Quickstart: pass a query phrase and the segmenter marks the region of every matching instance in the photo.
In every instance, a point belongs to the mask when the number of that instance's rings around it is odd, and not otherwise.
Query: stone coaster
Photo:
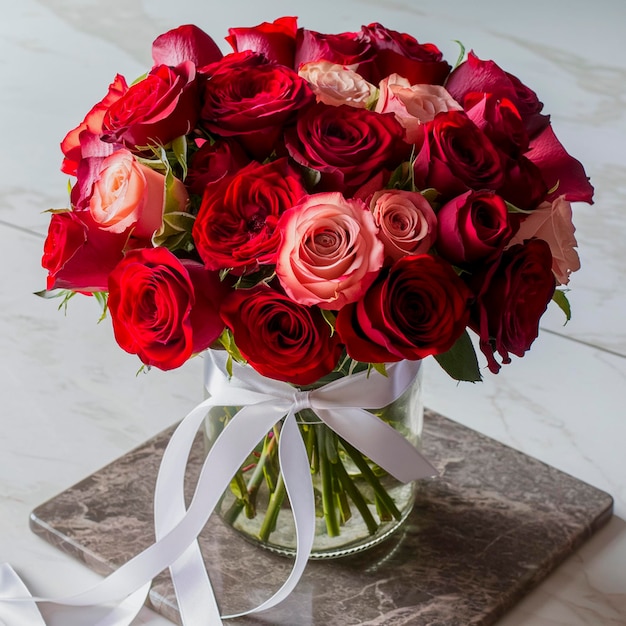
[[[360,554],[327,561],[310,561],[296,590],[285,602],[265,613],[228,621],[234,625],[309,626],[460,626],[492,624],[612,516],[612,498],[604,492],[431,411],[426,410],[423,451],[441,473],[439,478],[421,482],[414,510],[401,530],[378,546]],[[166,431],[34,510],[30,519],[33,531],[103,575],[109,573],[153,542],[152,496],[160,459],[171,431]],[[255,607],[270,596],[289,575],[291,561],[250,544],[214,516],[199,539],[223,615]],[[170,576],[165,572],[155,579],[149,600],[153,609],[175,622],[179,622]],[[188,467],[190,476],[197,475],[203,454],[198,440]]]

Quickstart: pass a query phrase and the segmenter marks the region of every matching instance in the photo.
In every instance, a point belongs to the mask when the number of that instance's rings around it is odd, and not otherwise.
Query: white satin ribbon
[[[408,441],[387,424],[366,410],[384,407],[402,395],[419,372],[420,362],[403,361],[387,366],[388,377],[366,372],[343,378],[308,392],[301,392],[286,383],[265,378],[251,368],[233,364],[232,379],[226,372],[226,354],[208,350],[205,356],[205,384],[210,397],[190,412],[175,430],[164,453],[155,488],[154,510],[156,542],[90,589],[67,598],[32,597],[10,565],[0,565],[0,620],[7,626],[46,626],[35,602],[52,602],[69,606],[117,605],[94,626],[129,626],[145,602],[152,578],[169,566],[183,625],[221,625],[223,619],[266,610],[285,600],[301,577],[311,552],[315,529],[315,509],[308,456],[294,416],[299,411],[308,407],[335,432],[389,473],[402,482],[433,476],[437,471]],[[279,447],[279,461],[295,521],[297,551],[291,574],[280,589],[270,598],[257,607],[235,615],[221,617],[199,547],[197,538],[237,470],[265,435],[284,416]],[[209,409],[215,406],[235,406],[242,407],[222,431],[206,457],[189,507],[185,507],[183,487],[186,466],[195,437]]]

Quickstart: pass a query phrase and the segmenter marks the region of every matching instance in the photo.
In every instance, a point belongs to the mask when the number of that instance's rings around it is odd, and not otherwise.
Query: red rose
[[[99,229],[88,212],[63,211],[52,214],[42,258],[42,266],[48,270],[47,289],[66,289],[78,291],[106,291],[110,272],[122,258],[124,247],[128,239],[127,235],[108,232]]]
[[[445,204],[438,213],[437,252],[454,265],[467,265],[480,260],[484,261],[494,257],[502,251],[513,235],[513,231],[509,222],[506,204],[501,197],[490,191],[469,191]]]
[[[293,17],[281,17],[271,23],[265,22],[254,27],[246,28],[229,28],[229,35],[226,39],[236,53],[247,50],[264,55],[267,59],[289,67],[294,68],[295,45],[297,28],[297,19]]]
[[[494,61],[482,61],[471,51],[466,61],[459,65],[450,75],[446,83],[446,88],[455,100],[463,104],[466,96],[474,92],[491,93],[497,99],[508,99],[513,103],[519,112],[530,137],[546,126],[549,122],[549,117],[540,113],[543,107],[536,94],[526,86],[516,77],[502,70]]]
[[[431,121],[425,124],[425,139],[414,163],[415,183],[419,189],[434,187],[448,199],[461,194],[470,189],[498,189],[504,180],[501,154],[485,134],[461,111],[452,110],[440,113]]]
[[[414,360],[448,351],[463,332],[468,321],[471,293],[449,264],[438,257],[423,254],[402,257],[372,285],[360,301],[347,305],[338,312],[336,329],[346,347],[347,353],[355,360],[366,362],[387,362],[408,359]]]
[[[227,327],[231,329],[236,344],[242,355],[255,370],[265,376],[299,385],[312,384],[335,368],[341,352],[341,346],[337,334],[333,333],[318,309],[303,306],[266,286],[259,286],[248,290],[232,290],[222,303],[221,313]]]
[[[348,66],[366,79],[370,78],[375,50],[368,39],[361,32],[357,33],[324,34],[301,28],[297,32],[295,62],[294,66],[296,70],[302,65],[309,62],[326,61],[344,66]]]
[[[138,355],[144,364],[166,370],[177,368],[195,353],[204,350],[220,336],[224,326],[218,314],[216,304],[223,289],[216,274],[206,271],[201,264],[191,261],[181,261],[164,247],[130,250],[110,275],[108,304],[111,315],[116,342],[127,352]]]
[[[223,140],[212,142],[205,140],[196,140],[200,147],[190,158],[187,176],[185,179],[185,183],[191,193],[202,195],[207,184],[214,182],[225,176],[237,172],[251,161],[240,146],[233,141]]]
[[[528,210],[533,209],[546,199],[548,192],[548,187],[539,168],[525,156],[521,156],[516,159],[508,158],[504,155],[503,159],[504,175],[504,181],[498,190],[499,195],[517,207]]]
[[[392,170],[409,157],[411,148],[404,140],[404,130],[392,114],[381,114],[344,105],[337,107],[316,104],[299,117],[296,126],[286,131],[285,142],[290,155],[297,163],[321,172],[321,181],[315,189],[321,191],[340,191],[346,196],[354,195],[356,191],[376,175],[380,175],[381,180],[377,181],[377,189],[384,187],[390,176]]]
[[[254,161],[236,173],[225,177],[207,186],[193,228],[193,237],[197,249],[207,268],[214,270],[232,268],[237,274],[247,271],[254,271],[260,265],[274,264],[280,239],[280,232],[275,229],[281,215],[299,201],[306,193],[300,174],[284,158],[262,165]]]
[[[532,239],[523,244],[516,244],[507,249],[497,261],[471,277],[469,283],[476,294],[476,301],[471,312],[471,326],[480,335],[480,348],[487,358],[489,370],[496,374],[501,366],[495,359],[495,350],[499,353],[504,364],[510,363],[510,352],[521,358],[538,335],[539,321],[552,297],[555,287],[555,280],[552,270],[552,257],[548,243],[539,239]]]
[[[182,25],[163,34],[156,38],[152,45],[152,55],[154,66],[162,65],[175,66],[188,61],[199,67],[219,60],[223,55],[218,46],[210,36],[195,25]]]
[[[378,23],[374,23],[362,28],[365,39],[369,41],[376,52],[374,63],[376,70],[376,75],[372,77],[371,81],[376,83],[394,73],[408,79],[411,85],[419,84],[442,85],[450,72],[451,66],[443,60],[443,56],[439,49],[433,44],[419,44],[417,40],[410,35],[388,29]]]
[[[103,121],[103,140],[114,143],[122,143],[132,150],[140,149],[149,145],[166,145],[174,139],[190,132],[197,122],[199,107],[195,65],[187,61],[173,68],[165,65],[155,66],[144,79],[132,85],[124,95],[113,103],[106,112]]]
[[[529,139],[519,112],[511,100],[498,97],[492,93],[473,92],[467,95],[464,102],[464,107],[468,116],[489,138],[494,144],[510,157],[516,158],[527,152],[529,145]]]
[[[244,52],[226,56],[223,62],[203,69],[210,78],[204,83],[203,94],[204,104],[201,113],[202,126],[210,132],[223,137],[235,136],[256,159],[262,160],[269,156],[276,146],[284,125],[289,123],[299,110],[313,102],[314,95],[307,83],[292,70],[276,63],[264,62],[262,57]]]
[[[540,170],[542,177],[549,189],[554,190],[545,200],[552,201],[561,196],[571,202],[584,202],[592,204],[594,189],[589,180],[581,163],[570,155],[566,151],[553,132],[551,126],[547,126],[543,131],[531,140],[530,149],[526,156]]]
[[[107,95],[91,109],[82,122],[65,136],[61,144],[61,150],[65,156],[61,169],[65,173],[69,175],[76,175],[79,163],[83,157],[83,144],[91,139],[99,140],[102,134],[102,125],[105,114],[109,107],[127,91],[128,87],[124,77],[118,74],[109,87]],[[113,151],[113,147],[104,143],[105,152],[99,156],[104,156]]]

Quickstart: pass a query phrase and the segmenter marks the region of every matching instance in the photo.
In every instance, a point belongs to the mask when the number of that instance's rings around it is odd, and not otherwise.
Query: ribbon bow
[[[251,368],[234,363],[231,378],[226,371],[226,353],[208,350],[205,354],[205,384],[209,397],[190,412],[175,430],[164,453],[156,483],[154,505],[156,542],[89,590],[67,598],[53,599],[30,596],[17,575],[7,563],[0,570],[0,619],[8,626],[22,626],[26,615],[33,626],[46,626],[34,602],[53,602],[70,606],[100,605],[115,602],[119,605],[94,626],[129,626],[145,601],[151,581],[161,570],[169,567],[183,624],[193,626],[198,624],[221,625],[223,620],[269,609],[284,600],[293,590],[303,573],[312,549],[315,530],[315,508],[308,456],[295,419],[295,414],[306,408],[312,409],[322,422],[398,480],[404,482],[436,475],[436,470],[409,442],[391,427],[367,410],[384,407],[402,395],[419,372],[420,362],[402,361],[387,366],[388,377],[364,372],[342,378],[310,391],[300,391],[286,383],[265,378]],[[284,417],[279,444],[279,460],[294,519],[296,534],[296,556],[291,573],[283,585],[271,598],[250,611],[221,617],[197,539],[235,473],[263,437]],[[189,508],[185,505],[183,489],[187,462],[196,434],[210,409],[216,406],[234,406],[241,407],[220,434],[206,457]]]

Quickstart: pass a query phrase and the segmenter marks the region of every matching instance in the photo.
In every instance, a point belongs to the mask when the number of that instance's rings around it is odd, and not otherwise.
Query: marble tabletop
[[[201,363],[193,360],[177,371],[137,375],[138,361],[115,346],[108,321],[97,325],[98,305],[88,298],[74,297],[64,315],[54,304],[31,295],[45,286],[45,274],[38,264],[49,217],[43,211],[66,204],[66,177],[60,173],[59,141],[84,115],[118,71],[132,80],[150,65],[150,44],[156,35],[182,23],[197,23],[220,41],[231,25],[251,25],[283,15],[298,15],[302,24],[327,33],[354,29],[373,20],[437,44],[448,58],[457,58],[456,38],[483,58],[492,58],[538,92],[562,143],[584,163],[596,189],[595,205],[573,207],[583,268],[571,280],[572,321],[563,327],[560,311],[548,312],[539,338],[531,352],[478,385],[456,385],[432,361],[426,364],[425,404],[437,411],[612,494],[616,513],[609,523],[499,622],[503,626],[598,626],[626,624],[626,419],[624,385],[626,374],[626,292],[623,288],[626,228],[626,44],[626,7],[621,0],[496,2],[356,0],[301,2],[234,0],[221,4],[197,0],[135,2],[84,0],[3,0],[0,27],[0,128],[4,146],[0,154],[0,393],[0,561],[10,561],[37,594],[60,595],[100,578],[29,531],[28,516],[33,508],[182,418],[200,396]],[[145,608],[135,623],[159,626],[171,623]],[[42,610],[53,622],[55,609],[47,605]]]

